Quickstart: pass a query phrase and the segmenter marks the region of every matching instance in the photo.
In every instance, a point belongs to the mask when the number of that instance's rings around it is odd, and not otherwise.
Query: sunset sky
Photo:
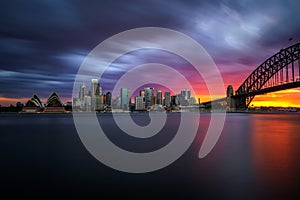
[[[225,86],[230,85],[236,90],[253,70],[268,58],[280,50],[300,41],[300,19],[299,15],[300,1],[296,0],[282,0],[262,1],[238,0],[233,1],[225,0],[193,1],[163,0],[140,1],[136,0],[128,1],[86,1],[76,0],[70,1],[57,0],[47,1],[31,0],[25,1],[5,0],[0,2],[0,105],[14,104],[18,101],[25,103],[35,92],[45,102],[52,91],[58,92],[64,102],[71,100],[74,80],[79,67],[90,51],[107,38],[126,30],[141,27],[162,27],[179,31],[191,37],[204,47],[216,64],[222,76]],[[192,84],[198,97],[204,100],[209,99],[206,87],[201,76],[195,75],[195,71],[190,64],[178,56],[159,50],[142,50],[126,54],[115,61],[100,80],[103,91],[111,91],[115,83],[123,74],[134,66],[146,63],[160,63],[170,66],[184,75]],[[255,97],[252,105],[257,106],[300,106],[300,89],[293,89]],[[182,89],[178,84],[178,92]],[[85,83],[90,88],[90,82]]]

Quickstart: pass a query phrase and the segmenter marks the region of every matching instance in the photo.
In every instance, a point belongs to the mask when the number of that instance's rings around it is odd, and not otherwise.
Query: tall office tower
[[[130,105],[132,101],[131,97],[132,93],[131,90],[128,90],[128,95],[129,103]]]
[[[91,97],[89,96],[85,96],[84,99],[84,107],[86,111],[91,111]]]
[[[145,101],[145,107],[151,106],[152,104],[152,98],[154,95],[154,88],[146,88],[144,89]]]
[[[153,95],[151,98],[151,105],[155,105],[156,103],[156,97]]]
[[[94,95],[96,96],[100,96],[101,94],[100,89],[100,85],[101,84],[97,83]]]
[[[179,100],[178,95],[173,95],[172,97],[171,95],[171,100],[172,106],[176,106],[179,105]]]
[[[156,90],[156,104],[161,105],[162,105],[162,91],[160,90]]]
[[[82,83],[82,85],[80,87],[79,94],[79,98],[81,102],[84,102],[84,98],[86,95],[86,87],[84,83]]]
[[[96,106],[96,92],[98,92],[99,91],[100,93],[99,88],[98,91],[96,91],[97,89],[97,87],[101,87],[99,85],[98,79],[92,79],[91,82],[91,110],[94,111]]]
[[[103,98],[102,95],[95,95],[95,110],[98,111],[104,110]]]
[[[87,94],[87,96],[90,96],[91,98],[92,94],[91,90],[90,89]]]
[[[175,97],[176,95],[175,102],[176,105],[181,105],[180,100],[181,99],[182,101],[183,97],[180,95],[182,94],[176,94]]]
[[[102,95],[102,98],[103,104],[106,105],[106,94],[102,93],[101,97]]]
[[[121,88],[121,109],[124,110],[128,110],[129,102],[129,97],[128,95],[129,93],[127,88]]]
[[[92,85],[91,83],[91,89],[92,95],[95,95],[96,94],[96,90],[99,82],[98,83],[98,79],[92,79],[91,81]]]
[[[112,98],[112,103],[111,101],[112,105],[112,108],[117,109],[121,109],[121,97],[119,96],[115,97],[117,98]]]
[[[144,100],[145,96],[145,91],[144,90],[140,90],[140,95]]]
[[[172,106],[171,105],[171,101],[170,96],[171,98],[170,93],[171,92],[165,92],[164,94],[165,104],[164,105],[168,107]]]
[[[185,99],[183,100],[187,100],[190,99],[191,93],[189,89],[185,89],[181,91],[181,96]]]
[[[192,98],[188,99],[188,106],[192,106],[196,104],[197,102],[195,97],[190,97]]]
[[[99,83],[97,83],[95,92],[94,97],[95,105],[93,106],[96,106],[92,109],[99,111],[99,110],[103,110],[104,108],[104,101],[102,93],[102,90]]]
[[[101,110],[103,109],[104,111],[104,107],[106,103],[106,95],[102,93],[100,96],[101,100],[100,106]]]
[[[112,100],[112,96],[111,92],[107,92],[106,95],[106,102],[105,102],[107,106],[111,106]]]
[[[135,110],[140,110],[138,111],[145,110],[145,104],[143,100],[143,97],[142,96],[138,96],[136,97],[135,98]]]

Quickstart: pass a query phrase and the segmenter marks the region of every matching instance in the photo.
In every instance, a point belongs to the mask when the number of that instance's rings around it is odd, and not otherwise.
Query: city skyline
[[[155,89],[154,87],[146,87],[142,88],[142,86],[138,89],[132,92],[131,88],[127,88],[121,87],[119,93],[114,95],[109,91],[105,94],[98,79],[90,79],[91,86],[89,91],[86,85],[90,85],[83,82],[80,86],[78,92],[78,96],[73,96],[72,103],[74,108],[78,110],[85,111],[101,111],[115,109],[119,109],[124,111],[135,110],[139,111],[151,109],[157,109],[165,107],[168,108],[180,106],[193,106],[200,103],[200,98],[196,101],[195,97],[191,96],[191,90],[187,88],[183,89],[178,93],[171,92],[168,90]],[[134,105],[134,109],[130,108]]]
[[[181,32],[193,38],[205,48],[217,65],[223,78],[225,87],[232,84],[234,92],[252,71],[269,57],[281,49],[299,41],[300,30],[299,19],[295,16],[300,5],[299,1],[260,1],[256,2],[248,1],[206,1],[185,3],[178,1],[152,2],[143,3],[136,1],[129,3],[124,2],[112,3],[94,2],[86,3],[63,1],[26,3],[22,2],[1,2],[2,17],[0,21],[1,25],[0,33],[1,56],[0,81],[1,86],[0,97],[0,105],[5,106],[21,101],[26,102],[33,93],[40,94],[41,100],[46,101],[49,92],[57,91],[64,102],[71,101],[71,93],[76,73],[82,61],[95,46],[107,38],[120,32],[137,27],[153,26],[170,28]],[[192,84],[196,93],[195,97],[208,100],[209,96],[203,79],[199,76],[194,76],[194,72],[188,62],[167,52],[148,50],[141,50],[124,55],[116,60],[100,81],[109,92],[122,74],[136,65],[153,62],[166,64],[183,73]],[[252,104],[256,106],[262,105],[273,106],[299,106],[300,89],[291,89],[283,91],[256,96]],[[158,10],[158,14],[151,11]]]
[[[72,102],[67,102],[63,103],[60,99],[59,95],[54,92],[47,98],[47,103],[42,102],[38,96],[35,92],[30,99],[25,102],[16,102],[16,107],[23,107],[31,112],[31,110],[36,109],[41,109],[47,106],[49,99],[51,99],[53,95],[58,98],[61,105],[65,105],[72,106],[75,110],[88,111],[97,111],[106,110],[111,111],[111,109],[120,109],[125,111],[132,110],[131,107],[134,106],[136,110],[145,110],[152,109],[157,106],[164,107],[185,106],[193,106],[200,103],[200,98],[198,100],[191,96],[191,92],[188,88],[183,89],[178,93],[174,93],[167,90],[154,89],[154,87],[145,87],[142,89],[135,90],[133,93],[130,89],[126,88],[121,88],[119,93],[113,98],[111,91],[104,93],[98,79],[90,79],[91,87],[87,87],[85,82],[82,82],[79,88],[77,97],[73,97]]]

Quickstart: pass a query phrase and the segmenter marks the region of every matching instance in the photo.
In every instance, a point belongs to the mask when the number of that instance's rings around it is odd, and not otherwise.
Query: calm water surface
[[[208,126],[210,118],[210,114],[201,114],[200,127],[197,136],[192,145],[182,157],[169,166],[158,171],[142,174],[132,174],[120,172],[107,167],[96,160],[90,155],[82,144],[78,136],[73,122],[72,115],[43,115],[0,114],[0,172],[1,194],[44,197],[88,197],[92,196],[97,198],[122,196],[136,199],[153,198],[205,199],[209,198],[224,199],[300,199],[300,114],[253,114],[233,113],[227,115],[225,126],[221,136],[213,150],[209,155],[202,159],[197,156]],[[137,152],[146,152],[161,148],[170,141],[176,132],[180,118],[180,113],[173,113],[168,116],[167,124],[162,131],[150,139],[135,139],[123,133],[115,125],[110,114],[98,116],[100,123],[110,139],[115,143],[125,149]],[[142,113],[132,116],[138,125],[146,125],[149,121],[149,117]]]

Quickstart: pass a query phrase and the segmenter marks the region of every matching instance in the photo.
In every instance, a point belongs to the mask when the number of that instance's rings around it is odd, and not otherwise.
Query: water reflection
[[[252,129],[251,134],[252,140],[253,164],[256,171],[256,178],[259,185],[264,187],[257,187],[261,190],[265,190],[272,191],[272,197],[286,197],[287,191],[290,191],[290,194],[297,192],[297,187],[300,183],[300,175],[299,171],[300,167],[299,154],[300,136],[299,132],[300,128],[300,115],[294,114],[284,114],[280,115],[276,114],[265,114],[261,115],[253,115],[251,118]]]
[[[110,195],[116,192],[136,196],[138,191],[142,194],[154,194],[153,199],[160,197],[167,199],[173,198],[190,199],[292,199],[299,199],[300,170],[300,114],[257,114],[231,113],[227,115],[223,131],[217,143],[213,149],[205,158],[199,159],[198,154],[210,122],[210,113],[201,113],[200,121],[189,121],[191,126],[199,126],[198,133],[193,144],[184,155],[168,167],[152,173],[138,174],[122,173],[105,166],[92,157],[84,147],[77,134],[71,115],[0,115],[0,131],[1,185],[4,190],[23,191],[30,193],[47,192],[56,196],[61,195],[54,191],[62,191],[66,196],[78,190],[80,195]],[[134,140],[119,133],[119,129],[115,126],[111,115],[102,115],[98,116],[100,122],[106,127],[112,141],[131,149],[137,149],[141,151],[148,151],[166,145],[176,133],[180,119],[180,114],[170,113],[169,119],[164,130],[156,135],[149,141]],[[138,123],[148,119],[143,113],[135,116]]]

